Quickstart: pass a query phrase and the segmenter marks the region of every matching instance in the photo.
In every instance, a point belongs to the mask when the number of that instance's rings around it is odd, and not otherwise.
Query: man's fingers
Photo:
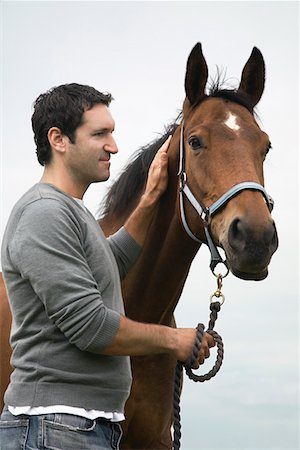
[[[207,341],[209,347],[214,347],[216,344],[215,339],[214,341],[213,335],[212,337],[209,333],[205,333],[205,337]]]
[[[156,154],[154,159],[151,165],[151,169],[153,170],[155,168],[161,169],[161,165],[165,168],[166,165],[168,161],[168,156],[167,154],[169,146],[172,136],[170,135],[162,145]]]
[[[216,344],[213,338],[210,334],[206,333],[204,333],[202,340],[202,342],[200,352],[198,358],[193,367],[195,369],[199,368],[200,365],[204,364],[205,360],[206,359],[210,357],[210,348],[215,346]]]
[[[158,153],[167,153],[172,136],[173,135],[169,135],[165,142],[162,145],[158,151]]]
[[[205,351],[205,358],[209,358],[210,354],[210,352],[209,348],[206,348]]]

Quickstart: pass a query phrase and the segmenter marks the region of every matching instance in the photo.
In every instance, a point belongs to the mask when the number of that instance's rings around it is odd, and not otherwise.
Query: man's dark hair
[[[40,95],[34,103],[34,111],[32,117],[32,127],[34,134],[34,140],[36,144],[36,152],[39,163],[44,166],[51,161],[51,147],[48,138],[48,132],[51,127],[56,127],[60,129],[62,133],[68,137],[73,144],[75,141],[75,131],[82,123],[82,119],[84,112],[90,109],[96,104],[100,103],[109,106],[112,99],[111,93],[102,93],[89,86],[72,83],[55,87]]]

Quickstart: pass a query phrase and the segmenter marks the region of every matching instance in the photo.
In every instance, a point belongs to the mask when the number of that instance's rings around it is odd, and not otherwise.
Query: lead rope
[[[191,357],[187,362],[183,363],[178,360],[176,367],[174,385],[173,410],[173,428],[174,432],[173,443],[173,450],[180,450],[181,428],[180,405],[180,397],[182,382],[183,367],[188,377],[195,382],[202,382],[207,381],[214,377],[220,369],[223,361],[224,353],[224,346],[221,336],[213,329],[218,316],[221,306],[224,302],[225,298],[221,291],[222,285],[222,276],[220,273],[217,277],[217,282],[218,286],[216,291],[210,297],[210,318],[207,331],[206,332],[214,338],[217,346],[217,356],[215,364],[211,370],[206,374],[198,376],[192,372],[192,367],[197,359],[201,348],[201,343],[204,332],[204,325],[200,323],[197,326],[196,338]],[[215,297],[218,300],[214,300]]]

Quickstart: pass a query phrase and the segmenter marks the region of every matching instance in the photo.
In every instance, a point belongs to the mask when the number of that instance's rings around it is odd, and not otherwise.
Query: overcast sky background
[[[182,450],[264,450],[299,450],[299,221],[299,134],[299,62],[298,53],[299,3],[286,1],[218,2],[58,2],[19,2],[3,1],[1,5],[2,20],[1,71],[1,230],[0,241],[11,209],[19,197],[40,178],[42,171],[36,160],[31,128],[32,103],[39,94],[56,85],[72,82],[89,84],[100,90],[111,92],[115,99],[111,107],[116,123],[115,135],[120,151],[112,160],[112,180],[134,150],[153,139],[176,117],[184,98],[184,78],[187,57],[197,41],[201,42],[212,78],[216,73],[216,65],[225,70],[231,84],[238,85],[242,69],[255,45],[262,51],[266,64],[266,89],[258,107],[260,125],[270,136],[273,148],[265,164],[265,182],[267,191],[275,198],[274,218],[278,229],[281,246],[271,261],[269,278],[261,282],[245,282],[230,275],[224,282],[225,301],[216,328],[225,341],[225,360],[220,373],[211,382],[198,385],[186,379],[182,399],[182,417],[183,427]],[[215,280],[210,272],[208,251],[203,245],[194,262],[176,313],[178,326],[195,326],[199,322],[208,323],[209,296],[215,289]],[[108,186],[99,184],[91,187],[85,197],[86,204],[94,214]]]

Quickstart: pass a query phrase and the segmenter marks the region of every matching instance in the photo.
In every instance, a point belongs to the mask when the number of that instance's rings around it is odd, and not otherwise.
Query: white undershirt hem
[[[45,407],[36,407],[24,406],[20,407],[8,406],[8,409],[10,413],[16,416],[23,414],[30,415],[37,415],[59,413],[63,413],[75,415],[87,418],[87,419],[94,420],[98,418],[104,418],[109,420],[113,422],[119,422],[125,420],[125,417],[123,413],[115,412],[108,412],[96,410],[86,410],[83,408],[72,407],[63,405],[53,405]]]

